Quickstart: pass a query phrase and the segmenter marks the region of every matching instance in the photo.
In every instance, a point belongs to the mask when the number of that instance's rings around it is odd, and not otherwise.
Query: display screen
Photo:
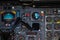
[[[13,19],[14,17],[11,13],[7,13],[4,15],[4,19]]]
[[[6,12],[2,15],[2,19],[5,21],[8,21],[6,20],[10,21],[14,19],[15,15],[11,12]]]

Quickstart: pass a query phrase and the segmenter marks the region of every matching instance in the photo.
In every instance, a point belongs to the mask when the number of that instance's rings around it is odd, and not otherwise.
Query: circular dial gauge
[[[40,18],[40,14],[37,12],[35,12],[32,14],[32,18],[36,20],[38,20]]]

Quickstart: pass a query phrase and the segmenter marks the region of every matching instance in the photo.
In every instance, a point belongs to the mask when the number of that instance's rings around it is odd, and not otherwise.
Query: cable
[[[23,21],[21,21],[23,20],[19,17],[18,16],[13,26],[14,30],[16,28],[18,24],[23,24],[21,25],[27,26],[25,27],[29,30],[33,30],[32,29],[28,23],[26,23]]]

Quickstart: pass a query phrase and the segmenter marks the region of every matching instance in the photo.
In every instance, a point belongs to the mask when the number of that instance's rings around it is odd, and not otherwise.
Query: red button
[[[31,15],[28,13],[26,13],[25,16],[29,17]]]

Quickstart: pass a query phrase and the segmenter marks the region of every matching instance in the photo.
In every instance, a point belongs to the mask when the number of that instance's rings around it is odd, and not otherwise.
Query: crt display
[[[14,17],[12,13],[6,13],[3,18],[4,19],[13,19]]]

